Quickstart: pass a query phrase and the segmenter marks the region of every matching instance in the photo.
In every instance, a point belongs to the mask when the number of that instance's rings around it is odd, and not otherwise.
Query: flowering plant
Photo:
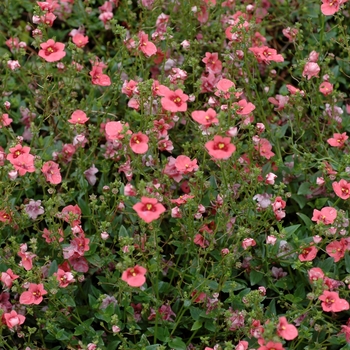
[[[13,0],[0,3],[5,20],[0,22],[0,166],[2,199],[0,203],[0,345],[1,349],[89,349],[201,350],[346,349],[350,341],[350,251],[349,222],[350,176],[349,160],[350,106],[348,93],[350,28],[344,24],[350,13],[347,1],[314,0],[306,2],[268,0],[258,1],[202,0],[180,1],[163,0],[109,1],[52,0],[48,1]]]

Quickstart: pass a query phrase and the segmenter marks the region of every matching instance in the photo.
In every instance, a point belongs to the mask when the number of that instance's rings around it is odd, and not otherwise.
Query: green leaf
[[[286,232],[288,236],[292,236],[299,228],[302,225],[298,224],[297,225],[293,225],[285,228],[284,229]]]
[[[158,327],[157,329],[157,333],[156,335],[157,339],[163,342],[166,342],[169,338],[170,334],[168,328]]]
[[[168,342],[168,346],[173,349],[176,350],[186,350],[186,344],[180,339],[182,338],[176,337]]]
[[[208,319],[210,320],[206,320],[205,323],[205,329],[210,330],[208,331],[214,332],[216,331],[216,327],[214,323],[214,320],[212,319]]]
[[[190,307],[190,313],[192,318],[196,321],[198,321],[200,317],[203,312],[204,311],[200,309],[195,307]]]
[[[323,261],[320,261],[317,266],[317,267],[321,268],[324,272],[329,272],[334,265],[334,259],[331,257],[328,258]]]
[[[301,184],[298,190],[297,194],[300,195],[308,195],[312,193],[311,188],[310,190],[311,184],[307,182],[305,182]]]
[[[53,260],[51,264],[48,272],[48,276],[51,276],[58,271],[58,266],[56,260]]]
[[[250,272],[249,279],[250,277],[250,282],[252,286],[259,283],[263,278],[264,277],[263,273],[260,272],[255,270],[253,270]]]
[[[192,326],[191,331],[197,330],[201,328],[202,326],[202,322],[200,321],[195,321],[193,325]]]
[[[115,340],[111,342],[108,342],[108,345],[106,350],[114,350],[118,348],[118,345],[122,342],[119,340]]]
[[[348,274],[349,272],[350,274],[350,254],[347,252],[346,251],[344,258],[345,256],[345,268]]]
[[[312,222],[310,218],[304,214],[300,213],[296,213],[305,224],[307,228],[311,228],[310,227],[312,224]]]
[[[287,122],[286,124],[279,128],[277,130],[275,134],[278,139],[279,137],[279,139],[284,137],[287,130],[289,126],[289,125]]]
[[[119,237],[130,237],[129,233],[126,228],[122,225],[121,226],[119,230]]]
[[[307,199],[303,196],[294,194],[291,197],[299,206],[301,210],[306,204],[307,202]]]

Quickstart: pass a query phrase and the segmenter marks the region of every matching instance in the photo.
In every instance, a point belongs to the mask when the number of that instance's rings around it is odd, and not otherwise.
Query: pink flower
[[[240,342],[236,345],[235,350],[248,350],[249,343],[248,342],[243,340],[244,341],[238,341]]]
[[[333,182],[332,185],[334,191],[337,196],[342,199],[346,200],[346,199],[350,198],[350,183],[343,179],[342,179],[338,182]]]
[[[276,154],[271,151],[272,150],[272,146],[268,140],[264,138],[260,138],[258,143],[255,147],[256,150],[258,150],[261,156],[267,158],[265,159],[269,159],[275,155]]]
[[[0,117],[0,129],[5,126],[9,126],[12,123],[13,119],[9,118],[8,114],[2,114]]]
[[[44,288],[43,284],[38,284],[30,283],[30,285],[28,291],[22,293],[19,300],[20,304],[23,304],[28,305],[33,304],[37,305],[41,303],[43,299],[43,295],[47,295],[47,291]]]
[[[149,223],[153,221],[158,219],[162,213],[164,213],[166,209],[165,208],[160,202],[159,204],[156,198],[141,197],[141,202],[137,203],[133,206],[133,209],[137,212],[138,216],[142,219],[147,223]]]
[[[334,224],[333,223],[337,216],[337,210],[331,207],[325,207],[321,209],[321,211],[314,209],[313,214],[312,221],[316,221],[318,223],[322,222],[326,225],[330,224]]]
[[[303,249],[301,254],[298,256],[300,261],[310,261],[314,260],[318,252],[317,248],[314,246],[310,246]]]
[[[282,344],[276,342],[270,341],[265,345],[263,345],[258,348],[258,350],[284,350],[284,348]]]
[[[4,285],[7,288],[11,288],[14,280],[18,278],[20,276],[15,274],[14,274],[12,270],[10,269],[9,268],[6,272],[2,272],[1,275],[1,280]]]
[[[209,246],[209,242],[206,240],[205,240],[204,236],[198,233],[199,234],[196,234],[193,240],[193,242],[203,248],[205,248]]]
[[[222,69],[222,63],[218,58],[218,53],[212,53],[206,52],[205,56],[206,57],[201,60],[206,64],[206,68],[211,70],[214,73],[220,73]]]
[[[88,36],[84,36],[84,35],[80,33],[76,33],[73,37],[72,40],[75,45],[80,48],[83,48],[89,41],[89,40]]]
[[[216,113],[212,108],[210,108],[206,111],[193,111],[191,115],[194,120],[200,124],[205,126],[209,126],[214,123],[218,123],[219,122],[217,118],[216,117],[217,114]]]
[[[111,81],[108,75],[104,74],[103,73],[103,69],[106,68],[107,68],[107,66],[101,62],[93,62],[93,66],[91,71],[89,73],[92,79],[92,84],[102,86],[109,86],[111,85]]]
[[[114,121],[110,122],[105,123],[105,130],[107,142],[108,141],[120,140],[124,138],[124,134],[131,134],[132,132],[128,129],[129,125],[127,123],[124,125],[119,121]],[[125,133],[123,132],[125,129]]]
[[[175,161],[175,166],[177,170],[178,171],[182,174],[187,174],[198,170],[197,159],[192,160],[188,157],[183,155],[181,155],[177,157]]]
[[[72,124],[83,124],[89,120],[89,118],[87,118],[86,113],[81,110],[77,110],[73,112],[70,119],[68,119],[68,122]]]
[[[137,265],[136,266],[132,268],[128,268],[127,270],[123,272],[121,279],[126,282],[129,286],[134,287],[140,287],[146,282],[146,278],[145,275],[147,271],[144,267]]]
[[[282,32],[285,37],[287,37],[288,41],[290,42],[294,42],[298,33],[298,29],[294,28],[286,27],[288,28],[283,29]]]
[[[348,1],[346,0],[322,0],[321,11],[324,15],[333,15],[338,11],[339,11],[341,5]]]
[[[333,85],[330,83],[326,81],[322,83],[321,82],[319,89],[320,92],[325,96],[326,96],[332,93],[333,89]]]
[[[173,91],[165,87],[162,91],[162,96],[163,96],[161,100],[162,107],[167,111],[174,112],[185,112],[187,109],[187,105],[186,101],[189,99],[188,95],[184,94],[182,90],[180,89],[175,90],[177,91]]]
[[[31,173],[35,172],[34,160],[34,156],[28,153],[29,154],[22,154],[20,155],[11,162],[16,170],[17,170],[20,176],[24,176],[27,172]]]
[[[318,279],[322,279],[323,280],[325,276],[323,271],[322,270],[322,269],[315,267],[317,268],[311,268],[308,272],[309,280],[311,283],[317,281]]]
[[[235,103],[232,105],[237,107],[236,113],[240,115],[247,115],[251,113],[256,107],[251,102],[247,102],[244,98],[237,103]]]
[[[48,62],[54,62],[58,61],[64,57],[65,57],[66,53],[64,50],[65,46],[65,44],[58,42],[53,41],[55,40],[50,39],[45,43],[40,44],[41,49],[38,54],[41,57]]]
[[[7,327],[11,329],[20,325],[24,323],[25,319],[25,316],[19,314],[15,311],[13,310],[9,313],[5,313],[3,314],[3,318]]]
[[[60,287],[63,288],[67,287],[69,284],[75,282],[75,280],[72,273],[68,271],[64,271],[63,269],[58,268],[57,273],[54,273],[54,276],[56,276],[58,282]]]
[[[129,144],[133,152],[137,154],[143,154],[147,152],[148,148],[148,144],[149,138],[144,134],[140,132],[137,133],[132,135],[130,139],[130,143]]]
[[[343,238],[339,241],[334,241],[330,243],[326,246],[326,251],[328,255],[334,258],[334,262],[337,262],[343,258],[347,249],[347,243],[346,239]]]
[[[259,63],[263,63],[268,64],[272,61],[279,62],[283,62],[284,60],[283,56],[279,54],[277,54],[277,51],[266,46],[261,46],[259,47],[253,47],[249,48],[249,52],[250,50],[255,56],[258,62]]]
[[[350,309],[349,308],[349,303],[344,299],[339,298],[339,296],[337,292],[332,292],[325,290],[321,296],[318,299],[322,301],[321,305],[324,312],[338,312],[342,311]]]
[[[52,161],[49,161],[44,163],[41,170],[45,177],[46,181],[52,184],[58,184],[62,182],[62,177],[60,171],[59,165],[56,163]]]
[[[256,245],[256,241],[252,238],[245,238],[242,243],[242,246],[244,250],[247,250],[249,246],[250,247],[254,246]]]
[[[333,138],[330,138],[327,140],[328,144],[332,146],[333,147],[338,147],[340,148],[344,146],[345,142],[348,138],[349,137],[345,134],[347,133],[345,132],[341,134],[337,133],[335,133],[333,134]]]
[[[77,205],[69,205],[65,207],[62,210],[61,214],[63,219],[73,227],[80,225],[81,221],[80,222],[81,216],[81,210],[79,206]]]
[[[141,50],[145,55],[145,56],[149,57],[156,54],[157,50],[156,46],[151,42],[148,39],[148,34],[147,34],[142,31],[138,34],[139,38],[139,50]]]
[[[320,72],[320,68],[318,64],[314,62],[308,62],[304,67],[304,69],[302,75],[304,77],[308,76],[307,77],[308,81],[309,80],[313,77],[318,77],[318,73]]]
[[[277,327],[277,335],[286,340],[291,340],[295,339],[298,335],[298,331],[296,327],[294,325],[290,324],[288,324],[287,319],[284,317],[280,317],[279,319],[279,323]]]
[[[208,141],[205,145],[205,146],[207,150],[210,155],[211,156],[216,159],[222,159],[226,160],[227,159],[236,151],[236,147],[232,144],[230,143],[231,139],[232,138],[226,137],[222,137],[218,135],[214,135],[214,140]]]

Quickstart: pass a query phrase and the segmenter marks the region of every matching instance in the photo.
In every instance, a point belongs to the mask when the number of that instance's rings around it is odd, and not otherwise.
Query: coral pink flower
[[[349,308],[349,303],[344,299],[339,298],[339,296],[337,292],[332,292],[325,290],[321,296],[318,299],[322,301],[321,306],[322,304],[323,311],[328,312],[338,312],[342,311],[350,309]]]
[[[22,293],[19,300],[20,304],[30,305],[31,304],[35,304],[37,305],[41,303],[43,299],[43,295],[47,295],[47,291],[44,288],[43,284],[38,284],[30,283],[30,287],[29,285],[28,291]]]
[[[280,317],[279,319],[279,323],[277,327],[277,335],[286,340],[291,340],[295,339],[298,335],[298,331],[296,327],[294,325],[290,324],[288,324],[287,319],[284,317]]]
[[[22,154],[16,158],[11,162],[16,170],[17,170],[20,176],[24,176],[27,172],[31,173],[35,172],[34,160],[34,156],[30,154]]]
[[[205,248],[209,246],[209,242],[206,240],[205,240],[204,236],[198,233],[199,234],[196,234],[193,240],[193,242],[203,248]]]
[[[133,206],[133,209],[137,212],[138,216],[142,219],[147,223],[149,223],[153,221],[158,219],[162,213],[164,213],[166,209],[165,208],[160,202],[159,204],[156,198],[141,197],[141,202],[137,203]]]
[[[187,109],[187,105],[186,101],[189,99],[188,95],[184,94],[182,90],[180,89],[175,90],[177,91],[173,91],[167,88],[163,88],[162,90],[162,94],[163,96],[161,100],[162,107],[167,111],[174,112],[185,112]]]
[[[109,86],[111,85],[111,81],[108,75],[104,74],[103,73],[103,68],[106,68],[107,66],[100,62],[94,62],[94,64],[91,71],[89,73],[92,79],[92,84],[102,86]]]
[[[20,276],[15,274],[14,274],[12,270],[10,269],[9,268],[6,272],[2,272],[1,275],[1,280],[4,285],[7,288],[11,288],[14,280],[18,278]]]
[[[14,119],[9,118],[8,114],[4,114],[0,115],[0,129],[5,126],[7,126],[11,124],[13,120]]]
[[[45,162],[42,167],[41,170],[45,177],[46,181],[52,184],[58,184],[62,182],[62,177],[60,171],[59,165],[56,163],[52,161],[47,161],[49,162]]]
[[[206,52],[205,56],[206,57],[201,60],[206,64],[206,68],[211,70],[214,73],[220,73],[222,69],[222,63],[218,58],[218,53],[212,53]]]
[[[345,134],[347,133],[345,132],[341,134],[337,133],[335,133],[333,134],[333,138],[330,138],[327,140],[328,144],[332,146],[333,147],[338,147],[340,148],[344,146],[345,142],[348,138],[349,137]]]
[[[49,39],[47,42],[40,44],[41,49],[38,54],[41,57],[48,62],[54,62],[58,61],[64,57],[65,57],[66,53],[64,50],[65,46],[65,44],[58,42],[53,41],[55,40]]]
[[[83,48],[89,41],[89,40],[88,36],[84,36],[84,35],[80,33],[76,33],[73,37],[72,40],[75,45],[80,48]]]
[[[316,221],[318,223],[322,222],[326,225],[330,224],[334,224],[333,223],[337,216],[337,210],[331,207],[325,207],[321,209],[321,211],[314,209],[313,214],[312,221]]]
[[[20,325],[24,323],[25,319],[25,316],[22,315],[17,313],[15,310],[13,310],[9,313],[5,313],[3,314],[3,318],[7,327],[11,329]]]
[[[30,147],[26,146],[23,147],[23,146],[19,144],[9,149],[10,153],[7,155],[6,159],[9,160],[13,165],[14,160],[23,154],[29,154],[30,150]]]
[[[253,246],[257,245],[256,244],[256,241],[252,238],[245,238],[242,242],[242,248],[245,250],[249,249],[247,248]]]
[[[282,344],[276,342],[270,341],[265,345],[263,345],[258,348],[258,350],[284,350],[284,348]]]
[[[272,61],[279,62],[283,62],[284,60],[283,56],[279,54],[277,54],[277,51],[266,46],[261,46],[259,47],[253,47],[249,48],[249,52],[250,50],[255,56],[258,62],[268,64]]]
[[[320,72],[320,68],[318,64],[314,62],[308,62],[304,67],[302,74],[303,77],[307,77],[308,81],[309,80],[313,77],[318,77],[318,73]]]
[[[198,170],[197,159],[194,159],[192,162],[191,159],[189,157],[182,155],[181,155],[177,157],[175,161],[175,166],[177,170],[178,171],[182,174],[185,174],[193,172]]]
[[[261,138],[258,143],[255,147],[256,150],[258,150],[261,156],[267,158],[265,159],[269,159],[275,155],[276,154],[271,151],[272,150],[272,146],[268,140],[264,138]]]
[[[207,150],[210,155],[211,156],[216,159],[222,159],[226,160],[227,159],[236,151],[236,147],[232,144],[230,143],[231,139],[232,138],[226,137],[222,137],[218,135],[214,135],[214,140],[208,141],[205,145],[205,146]]]
[[[334,191],[336,195],[342,199],[346,200],[346,199],[350,198],[350,183],[343,179],[342,179],[338,182],[333,182],[332,185]]]
[[[61,214],[63,219],[73,227],[80,225],[81,221],[81,210],[79,206],[77,205],[69,205],[65,207],[62,210]]]
[[[283,28],[282,32],[285,37],[287,37],[288,41],[290,42],[294,42],[298,33],[298,29],[296,28],[292,28],[288,27],[284,29]]]
[[[322,83],[321,82],[319,89],[320,92],[325,96],[326,96],[332,93],[333,89],[333,85],[330,83],[326,81]]]
[[[343,258],[347,249],[347,241],[343,238],[339,241],[334,241],[330,243],[326,246],[326,250],[327,254],[334,258],[334,262],[337,262]]]
[[[235,85],[231,80],[227,79],[222,79],[217,83],[216,88],[219,90],[215,92],[215,94],[216,96],[226,98],[224,99],[229,99],[231,94],[230,93],[228,90],[232,87],[235,88]],[[237,99],[242,94],[241,92],[238,92],[234,94]]]
[[[333,15],[338,11],[339,11],[341,5],[348,1],[346,0],[322,0],[321,11],[324,15]]]
[[[132,133],[128,128],[129,126],[127,122],[124,126],[120,121],[113,121],[111,122],[107,122],[105,126],[106,139],[109,141],[120,140],[124,138],[124,134],[132,134]],[[125,130],[125,133],[122,132]]]
[[[309,280],[311,283],[318,280],[318,279],[322,279],[323,280],[325,276],[323,270],[317,267],[315,268],[311,268],[308,272]]]
[[[300,261],[310,261],[314,260],[318,252],[317,248],[314,246],[308,246],[310,247],[303,248],[302,253],[298,256]]]
[[[247,115],[251,113],[256,107],[250,102],[248,102],[244,99],[238,102],[233,104],[234,107],[237,107],[236,113],[240,115]]]
[[[209,126],[214,123],[218,123],[219,122],[217,118],[216,117],[217,114],[216,113],[212,108],[210,108],[206,111],[193,111],[191,115],[194,120],[200,124],[208,127]]]
[[[157,50],[157,49],[154,43],[150,42],[148,39],[148,34],[147,34],[142,31],[138,34],[139,38],[139,50],[141,50],[145,55],[145,56],[149,57],[156,54]]]
[[[137,133],[132,135],[130,139],[130,146],[133,152],[137,154],[143,154],[147,152],[148,148],[148,144],[149,138],[144,134],[140,132]]]
[[[72,273],[68,271],[64,271],[64,270],[59,268],[57,271],[57,273],[54,273],[54,276],[56,276],[58,283],[59,281],[59,286],[62,288],[66,288],[69,284],[75,282],[75,280]]]
[[[144,267],[137,265],[136,266],[132,268],[128,268],[127,270],[123,272],[121,279],[126,282],[129,286],[134,287],[140,287],[145,283],[146,279],[145,275],[147,271]]]
[[[87,117],[85,112],[81,110],[77,110],[73,112],[70,119],[68,119],[68,122],[72,124],[83,124],[89,120]]]

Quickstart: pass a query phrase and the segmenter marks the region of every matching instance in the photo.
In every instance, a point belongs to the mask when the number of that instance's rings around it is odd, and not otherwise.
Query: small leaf
[[[307,228],[311,228],[310,227],[312,224],[312,222],[310,218],[304,214],[300,213],[296,213],[301,219],[305,224]]]
[[[175,350],[186,350],[186,344],[180,339],[182,338],[177,337],[175,338],[170,340],[168,344],[170,348],[171,348]]]
[[[195,321],[193,325],[192,326],[191,331],[197,330],[201,328],[202,326],[202,322],[200,321]]]
[[[253,269],[250,273],[249,278],[250,278],[250,282],[252,286],[259,283],[262,280],[264,276],[261,272],[254,270]]]

